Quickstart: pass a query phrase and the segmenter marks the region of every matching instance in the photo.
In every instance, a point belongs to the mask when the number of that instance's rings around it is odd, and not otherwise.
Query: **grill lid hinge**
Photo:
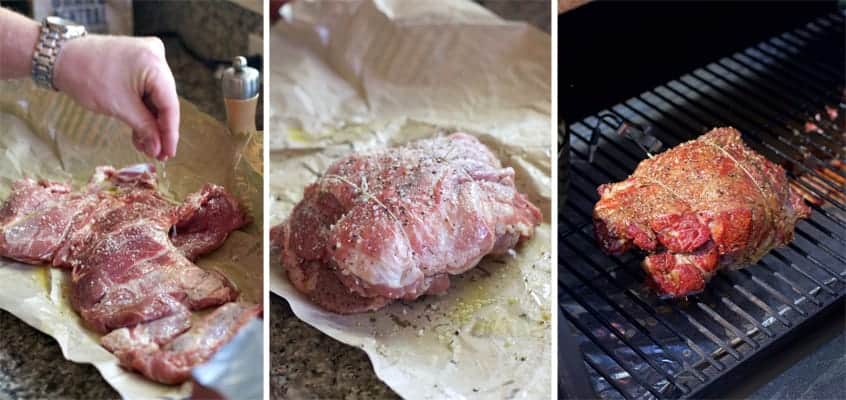
[[[648,157],[652,158],[654,153],[658,152],[663,147],[663,143],[656,137],[651,134],[652,127],[649,125],[642,125],[628,123],[618,116],[610,113],[601,113],[598,118],[592,129],[589,145],[589,149],[588,162],[593,163],[594,157],[599,145],[599,139],[601,136],[600,127],[602,122],[614,129],[617,134],[634,142]]]

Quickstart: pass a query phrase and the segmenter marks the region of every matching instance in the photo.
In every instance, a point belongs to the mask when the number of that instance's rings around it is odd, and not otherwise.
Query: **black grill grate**
[[[570,162],[566,202],[559,217],[559,308],[574,329],[595,390],[601,398],[680,398],[697,396],[739,366],[750,361],[818,315],[842,303],[846,293],[846,211],[844,169],[821,168],[843,160],[846,143],[846,95],[844,91],[844,15],[836,12],[708,65],[569,126]],[[613,114],[629,124],[652,127],[651,132],[669,148],[718,126],[738,127],[749,146],[787,169],[792,183],[818,199],[810,219],[798,223],[794,242],[771,252],[757,264],[741,270],[717,273],[703,293],[685,300],[661,301],[643,285],[644,275],[639,266],[643,254],[630,253],[617,257],[602,254],[594,242],[591,217],[598,184],[624,180],[645,156],[636,144],[618,135],[601,115]],[[601,134],[593,162],[587,162],[592,131]],[[827,116],[826,106],[835,108],[839,115],[833,121]]]

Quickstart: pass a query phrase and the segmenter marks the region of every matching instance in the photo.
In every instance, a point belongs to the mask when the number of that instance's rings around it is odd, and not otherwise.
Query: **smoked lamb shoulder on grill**
[[[494,154],[473,136],[456,133],[448,136],[416,141],[405,146],[351,155],[332,164],[318,180],[305,189],[304,198],[295,207],[286,222],[274,228],[271,235],[281,253],[283,266],[291,283],[319,306],[336,313],[355,313],[378,309],[396,300],[413,300],[423,295],[444,293],[450,285],[449,276],[462,273],[473,267],[487,254],[502,254],[532,236],[542,217],[540,211],[515,189],[513,168],[503,168]]]
[[[732,128],[716,128],[696,139],[685,143],[640,163],[632,175],[622,182],[601,185],[597,190],[601,198],[595,206],[593,216],[595,236],[602,250],[611,254],[621,254],[634,247],[649,253],[642,266],[662,296],[679,297],[700,292],[718,269],[744,266],[755,262],[772,249],[790,243],[797,221],[810,216],[810,209],[790,187],[784,169],[745,146],[738,131]]]

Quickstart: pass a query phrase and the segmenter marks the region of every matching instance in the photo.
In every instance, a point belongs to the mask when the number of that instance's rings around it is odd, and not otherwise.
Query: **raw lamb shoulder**
[[[123,364],[159,382],[174,383],[187,379],[190,368],[211,356],[243,323],[237,318],[211,317],[191,330],[191,311],[227,304],[226,311],[216,311],[211,315],[256,314],[261,310],[246,304],[232,312],[238,292],[232,283],[220,273],[200,268],[191,261],[221,246],[230,233],[249,222],[237,201],[220,186],[208,184],[180,205],[164,199],[158,192],[155,171],[151,165],[139,165],[119,170],[109,167],[98,167],[88,186],[76,192],[67,184],[23,179],[13,184],[13,191],[0,211],[0,255],[31,264],[46,263],[71,270],[70,300],[72,305],[89,327],[101,333],[113,332],[103,338],[103,344],[117,355]],[[191,337],[203,338],[196,346],[178,346],[172,343],[188,343]],[[143,337],[155,338],[144,342]],[[212,337],[201,332],[212,332]]]
[[[457,133],[449,136],[417,141],[405,146],[351,155],[332,164],[319,180],[306,188],[303,199],[296,205],[287,221],[274,229],[272,235],[282,254],[282,263],[292,284],[319,306],[337,313],[354,313],[378,309],[395,300],[412,300],[422,295],[444,293],[450,285],[449,276],[462,273],[473,267],[487,254],[502,254],[532,236],[542,217],[540,211],[515,189],[513,169],[503,167],[493,153],[473,136]]]

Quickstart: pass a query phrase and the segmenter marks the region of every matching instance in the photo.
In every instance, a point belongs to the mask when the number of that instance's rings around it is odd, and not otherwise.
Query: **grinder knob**
[[[232,132],[256,132],[255,116],[259,93],[260,74],[256,69],[248,66],[245,57],[238,56],[233,59],[231,67],[226,68],[221,79],[222,83],[222,89],[227,117],[227,124]]]

